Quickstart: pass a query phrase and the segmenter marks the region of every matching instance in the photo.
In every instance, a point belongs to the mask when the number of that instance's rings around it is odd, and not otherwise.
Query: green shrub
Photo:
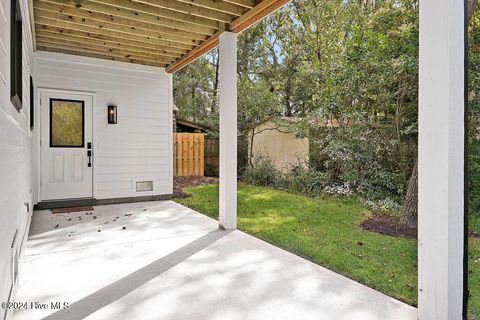
[[[480,142],[475,139],[471,139],[469,144],[468,167],[469,208],[469,219],[470,229],[476,233],[480,233]]]
[[[257,159],[252,167],[247,167],[241,176],[242,181],[259,186],[266,186],[302,194],[312,197],[317,197],[327,194],[337,196],[349,196],[356,195],[360,197],[364,204],[376,211],[386,212],[399,209],[403,200],[404,186],[403,175],[390,171],[381,165],[374,155],[362,145],[355,149],[343,144],[330,142],[322,154],[323,160],[321,169],[314,168],[299,160],[283,170],[278,170],[270,159],[264,158]]]
[[[241,176],[243,181],[247,183],[259,186],[271,187],[275,187],[278,183],[281,178],[281,173],[275,166],[271,160],[267,158],[260,158],[254,162],[253,166],[248,166],[243,172]]]
[[[314,197],[321,195],[323,193],[325,185],[325,174],[308,167],[309,165],[299,160],[292,164],[281,173],[279,181],[277,181],[277,187],[285,190],[289,190],[309,196]]]

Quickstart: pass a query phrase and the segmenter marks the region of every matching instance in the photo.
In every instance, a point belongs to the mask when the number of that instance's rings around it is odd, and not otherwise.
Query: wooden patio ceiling
[[[286,0],[111,0],[31,0],[30,4],[33,10],[34,40],[37,50],[56,52],[163,67],[165,67],[167,72],[174,72],[217,46],[219,36],[224,30],[239,33],[289,1]]]

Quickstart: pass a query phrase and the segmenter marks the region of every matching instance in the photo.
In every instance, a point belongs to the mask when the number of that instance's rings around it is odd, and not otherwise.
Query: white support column
[[[219,219],[220,227],[227,229],[236,229],[237,223],[237,120],[237,34],[229,32],[223,32],[219,38],[219,102],[220,124],[220,140],[219,173],[220,177],[219,188]]]
[[[418,311],[420,320],[462,319],[463,285],[464,211],[464,79],[465,74],[464,61],[464,43],[465,39],[464,24],[464,0],[420,0],[419,102],[419,186],[418,283]]]

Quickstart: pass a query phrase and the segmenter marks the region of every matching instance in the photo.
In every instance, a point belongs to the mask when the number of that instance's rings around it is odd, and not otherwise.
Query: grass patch
[[[367,218],[371,213],[354,199],[344,199],[329,197],[314,199],[299,195],[266,188],[240,184],[238,192],[238,228],[259,238],[306,258],[316,263],[412,305],[417,305],[417,240],[395,238],[365,231],[359,227],[360,222]],[[469,320],[480,320],[480,238],[471,238],[469,244],[469,287],[471,297],[469,301]],[[178,202],[218,220],[218,185],[187,187],[186,191],[193,197],[178,200]]]
[[[470,238],[469,243],[469,288],[470,294],[468,315],[470,320],[480,320],[480,238]]]

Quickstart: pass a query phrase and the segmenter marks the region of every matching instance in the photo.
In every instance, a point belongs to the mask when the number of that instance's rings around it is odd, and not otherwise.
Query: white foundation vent
[[[140,192],[153,191],[153,181],[137,181],[136,184],[136,192]]]

